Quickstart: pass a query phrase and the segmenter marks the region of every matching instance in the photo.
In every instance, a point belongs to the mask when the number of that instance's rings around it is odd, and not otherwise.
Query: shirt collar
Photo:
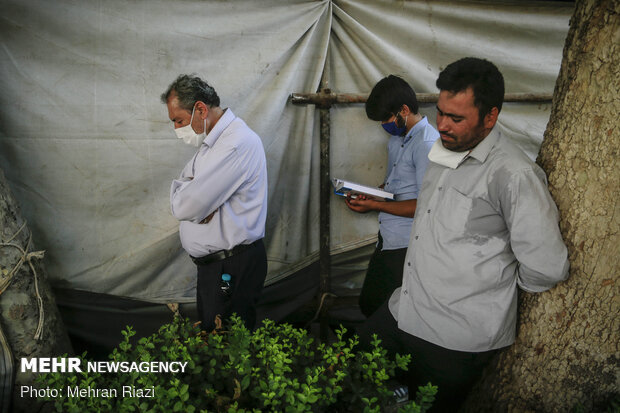
[[[421,120],[416,123],[403,138],[403,143],[407,142],[415,135],[420,131],[424,129],[428,124],[427,116],[423,116]]]
[[[455,169],[463,163],[467,159],[471,157],[482,163],[484,163],[493,147],[496,145],[500,135],[499,131],[493,130],[471,151],[456,152],[446,149],[442,144],[441,139],[437,139],[431,148],[428,157],[430,161],[452,169]]]
[[[236,117],[233,112],[229,108],[225,108],[224,112],[220,118],[216,123],[213,128],[206,137],[202,143],[206,145],[211,148],[224,131],[232,122]]]
[[[498,141],[500,136],[500,133],[495,127],[471,152],[468,157],[476,158],[479,162],[484,163],[492,149]]]

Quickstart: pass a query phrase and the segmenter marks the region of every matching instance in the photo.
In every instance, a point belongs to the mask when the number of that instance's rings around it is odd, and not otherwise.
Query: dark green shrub
[[[185,373],[103,373],[93,372],[71,373],[48,373],[39,378],[40,387],[63,389],[61,396],[51,400],[58,411],[69,412],[101,411],[126,412],[263,412],[374,412],[389,411],[422,412],[429,408],[437,388],[429,384],[419,389],[417,403],[411,402],[397,406],[391,390],[385,385],[398,369],[406,369],[410,356],[397,356],[395,361],[389,359],[379,340],[375,340],[372,352],[355,352],[354,347],[358,344],[357,337],[347,340],[343,339],[344,329],[337,331],[337,341],[332,344],[318,344],[305,330],[267,320],[255,332],[249,332],[238,317],[232,317],[228,328],[205,334],[186,320],[178,318],[172,323],[162,326],[158,332],[149,337],[142,338],[133,346],[129,340],[135,333],[129,326],[123,333],[124,339],[109,357],[114,361],[188,361]],[[154,389],[154,397],[69,397],[66,387],[78,388],[117,389],[132,385],[137,389]],[[86,353],[82,357],[82,365],[86,365]]]

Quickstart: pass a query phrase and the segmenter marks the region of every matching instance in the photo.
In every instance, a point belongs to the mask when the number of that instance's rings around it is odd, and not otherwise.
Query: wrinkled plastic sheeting
[[[270,284],[316,260],[319,243],[318,113],[313,106],[293,106],[287,96],[295,92],[315,92],[319,87],[322,70],[329,55],[329,87],[336,92],[367,93],[381,77],[391,73],[401,75],[420,93],[436,93],[434,82],[440,70],[455,59],[470,55],[488,58],[499,66],[506,80],[507,92],[551,93],[555,83],[572,6],[557,2],[343,1],[238,0],[234,1],[84,1],[0,0],[3,12],[0,21],[0,163],[29,222],[38,249],[45,249],[47,270],[56,286],[158,302],[188,302],[194,299],[195,267],[180,247],[176,222],[169,210],[169,185],[195,151],[176,140],[160,95],[179,73],[196,73],[215,87],[225,107],[229,107],[261,136],[267,155],[269,179],[269,208],[266,232]],[[332,175],[369,184],[380,184],[385,176],[386,136],[376,123],[366,119],[362,104],[332,107],[331,148]],[[498,126],[535,158],[549,116],[550,104],[505,104]],[[354,215],[335,196],[332,200],[332,245],[336,253],[371,243],[379,227],[374,214]],[[434,104],[420,107],[434,124]]]

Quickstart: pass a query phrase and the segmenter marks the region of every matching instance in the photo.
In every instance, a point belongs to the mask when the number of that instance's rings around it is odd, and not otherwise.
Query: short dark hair
[[[497,107],[499,113],[504,99],[504,80],[502,74],[493,63],[484,59],[469,57],[465,57],[450,64],[440,73],[436,83],[438,89],[456,93],[461,92],[471,87],[474,95],[474,104],[478,109],[481,122],[493,107]]]
[[[201,101],[211,107],[218,107],[220,104],[220,99],[213,87],[198,77],[193,75],[180,74],[176,79],[161,96],[162,103],[167,103],[170,96],[173,92],[177,97],[181,108],[191,111],[197,101]]]
[[[372,120],[379,121],[384,121],[399,112],[403,105],[407,105],[413,113],[418,113],[419,107],[415,92],[412,88],[406,81],[399,77],[394,75],[389,75],[378,82],[373,88],[366,102],[365,106],[367,117]]]

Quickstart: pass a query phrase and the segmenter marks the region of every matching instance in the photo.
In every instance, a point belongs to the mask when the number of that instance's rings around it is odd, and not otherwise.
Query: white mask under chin
[[[175,129],[175,131],[177,138],[182,139],[185,144],[191,145],[195,147],[199,147],[202,143],[206,137],[206,118],[204,121],[204,127],[202,133],[198,134],[194,131],[191,125],[193,119],[195,107],[192,111],[192,115],[190,119],[190,123],[186,126]]]
[[[428,155],[428,159],[433,162],[452,169],[456,169],[469,153],[470,151],[457,152],[451,151],[445,148],[442,143],[439,137],[432,146],[430,151]]]

